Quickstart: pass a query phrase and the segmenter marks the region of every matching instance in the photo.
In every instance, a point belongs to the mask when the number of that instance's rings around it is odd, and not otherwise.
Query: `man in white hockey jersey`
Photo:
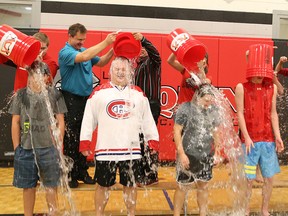
[[[98,125],[97,143],[95,149],[95,174],[97,186],[96,187],[95,200],[96,216],[103,216],[105,207],[108,201],[110,187],[116,183],[116,173],[119,168],[120,182],[123,186],[124,201],[127,209],[127,214],[131,216],[135,215],[137,192],[136,182],[141,176],[141,153],[139,137],[139,133],[143,133],[145,141],[152,149],[159,140],[158,132],[150,109],[148,100],[141,89],[133,84],[133,70],[129,62],[126,58],[118,57],[111,62],[110,73],[111,81],[105,84],[100,85],[93,91],[88,100],[86,105],[81,128],[80,141],[80,151],[83,155],[87,156],[92,153],[89,149],[92,139],[93,132]]]

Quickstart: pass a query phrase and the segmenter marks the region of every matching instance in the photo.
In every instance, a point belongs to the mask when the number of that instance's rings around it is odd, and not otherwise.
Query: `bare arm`
[[[59,137],[62,142],[63,142],[64,135],[65,131],[65,127],[64,114],[56,114],[57,124],[58,129],[59,127],[61,137]]]
[[[102,67],[109,63],[109,62],[113,56],[114,54],[112,47],[106,54],[100,57],[100,61],[96,64],[97,66]]]
[[[283,95],[284,93],[284,88],[280,82],[279,81],[276,75],[274,75],[273,78],[273,82],[277,87],[277,91],[279,95]]]
[[[89,48],[82,52],[80,52],[76,55],[75,59],[75,63],[78,63],[88,61],[95,57],[98,54],[108,46],[112,44],[115,41],[117,33],[109,33],[106,38],[101,42],[96,45],[93,46]]]
[[[178,157],[180,161],[182,166],[187,169],[189,168],[189,160],[187,156],[184,151],[182,141],[182,135],[183,126],[180,125],[176,123],[174,125],[173,131],[174,129],[174,141],[176,145],[176,152],[177,150]]]
[[[240,128],[242,134],[245,140],[246,149],[246,153],[249,153],[250,151],[251,146],[254,147],[253,141],[251,139],[247,130],[246,123],[244,116],[244,89],[242,84],[241,83],[236,86],[235,94],[236,110],[237,110],[238,124]]]
[[[12,121],[11,130],[12,140],[14,151],[20,143],[20,115],[12,115]]]
[[[276,107],[276,106],[277,88],[275,84],[274,87],[274,92],[272,100],[271,117],[271,121],[274,134],[275,138],[276,145],[276,149],[278,152],[282,152],[284,149],[283,141],[282,141],[279,128],[279,121],[277,112]]]
[[[185,69],[183,65],[177,60],[175,54],[173,53],[171,53],[167,60],[168,64],[170,64],[173,68],[182,73],[183,73]]]
[[[285,56],[281,56],[278,63],[275,68],[275,71],[278,72],[283,69],[283,63],[286,62],[287,62],[287,57]]]

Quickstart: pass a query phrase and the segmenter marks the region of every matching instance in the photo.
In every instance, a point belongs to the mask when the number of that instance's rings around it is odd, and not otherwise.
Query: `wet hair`
[[[41,42],[45,43],[47,46],[48,47],[50,43],[50,41],[48,37],[45,33],[39,32],[38,32],[34,34],[33,37]]]
[[[197,97],[201,98],[208,94],[209,95],[210,95],[214,96],[213,89],[212,91],[212,86],[209,84],[203,84],[203,86],[202,84],[196,92]]]
[[[120,57],[116,57],[111,63],[110,69],[109,71],[111,75],[112,71],[117,63],[120,62],[125,62],[126,66],[126,70],[127,69],[131,72],[133,71],[131,65],[130,61],[126,57],[118,56]]]
[[[68,30],[68,34],[73,37],[78,33],[76,32],[81,32],[79,33],[83,34],[87,32],[87,30],[84,25],[80,24],[81,23],[77,23],[72,25],[71,25]]]
[[[44,75],[48,75],[49,77],[50,73],[50,70],[46,63],[39,61],[34,61],[31,65],[31,66],[27,68],[27,70],[29,74],[34,73],[42,73]]]

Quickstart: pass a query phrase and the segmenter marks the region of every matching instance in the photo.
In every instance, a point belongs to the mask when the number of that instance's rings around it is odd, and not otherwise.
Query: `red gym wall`
[[[234,88],[237,83],[245,81],[246,65],[245,52],[251,44],[262,43],[273,45],[272,39],[265,39],[225,37],[203,36],[193,36],[198,40],[205,44],[209,54],[209,73],[212,77],[213,85],[223,90],[223,91],[231,103],[231,108],[234,112],[235,105],[234,100]],[[173,142],[173,135],[172,131],[173,127],[172,110],[176,103],[178,97],[177,94],[179,87],[181,77],[179,72],[171,68],[166,61],[171,52],[167,45],[166,39],[167,35],[161,34],[147,34],[143,33],[158,49],[162,58],[162,108],[161,115],[159,120],[158,127],[160,138],[160,152],[159,156],[161,161],[166,160],[175,160],[175,146]],[[40,29],[49,36],[50,40],[49,53],[54,59],[58,59],[58,53],[68,39],[67,30]],[[109,32],[89,31],[87,35],[87,39],[84,46],[89,47],[98,43],[104,39]],[[105,83],[108,79],[108,75],[109,65],[102,68],[94,67],[93,70],[94,74],[101,80],[100,83]],[[237,126],[237,120],[234,120],[235,126]],[[88,159],[93,161],[93,156]],[[104,52],[105,52],[109,49],[107,48]]]

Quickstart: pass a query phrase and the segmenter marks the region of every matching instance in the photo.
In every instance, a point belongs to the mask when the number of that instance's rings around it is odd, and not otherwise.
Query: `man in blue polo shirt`
[[[74,162],[73,167],[69,174],[70,180],[68,185],[72,188],[78,187],[78,180],[82,181],[87,184],[95,184],[94,180],[89,175],[87,171],[88,169],[86,158],[79,151],[79,145],[81,124],[86,102],[92,91],[93,85],[93,76],[92,67],[95,65],[100,67],[104,66],[109,62],[113,55],[113,50],[112,48],[104,55],[100,57],[97,56],[99,53],[114,42],[116,37],[116,33],[111,33],[101,42],[87,49],[82,47],[86,39],[87,30],[84,25],[77,23],[70,26],[68,32],[68,41],[64,47],[60,51],[58,56],[61,79],[61,87],[68,111],[69,112],[65,115],[66,127],[66,132],[64,138],[64,154],[72,158]]]

